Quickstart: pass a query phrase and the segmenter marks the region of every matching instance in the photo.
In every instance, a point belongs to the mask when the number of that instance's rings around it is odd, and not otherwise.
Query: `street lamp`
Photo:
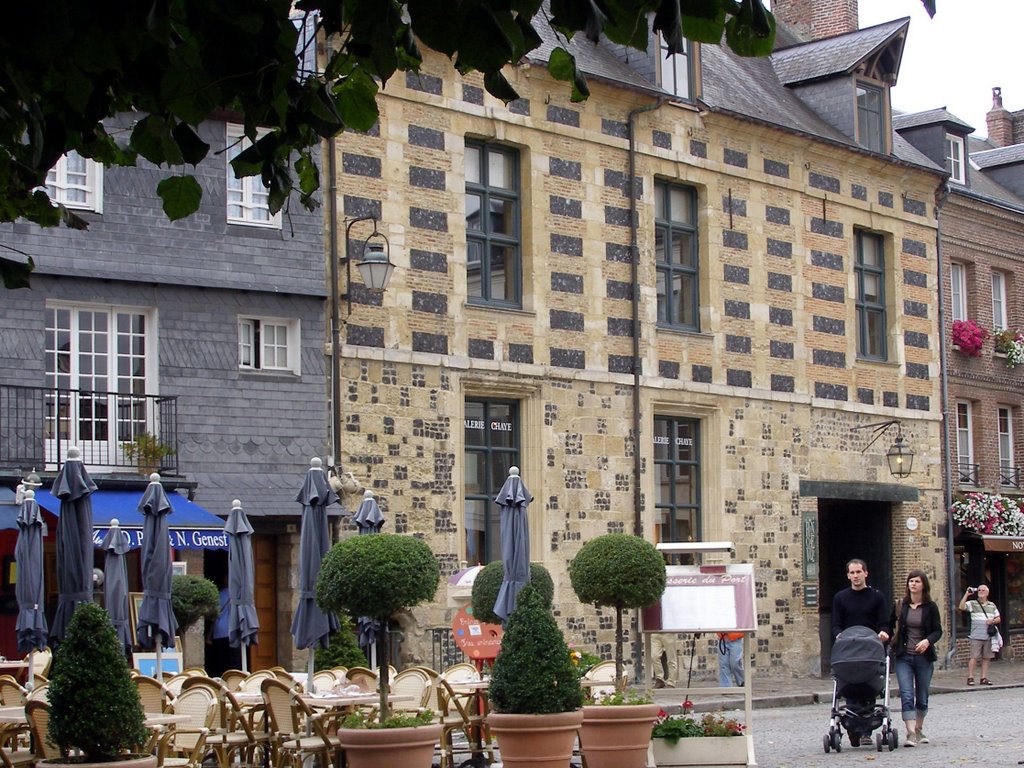
[[[390,243],[387,237],[377,229],[377,219],[371,216],[353,218],[347,222],[345,232],[345,255],[338,260],[346,265],[347,281],[346,299],[347,303],[347,313],[352,314],[352,280],[351,265],[354,257],[363,283],[368,290],[378,293],[383,292],[387,287],[395,267],[390,258]],[[350,241],[349,237],[351,229],[356,223],[373,221],[373,232],[364,240],[358,257],[349,256]]]
[[[862,454],[875,443],[890,427],[895,426],[897,431],[893,444],[886,453],[886,458],[889,470],[892,476],[899,479],[903,479],[909,476],[912,471],[914,452],[904,442],[901,422],[897,419],[892,419],[887,421],[852,427],[850,431],[857,431],[863,429],[874,429],[875,435],[861,451]]]

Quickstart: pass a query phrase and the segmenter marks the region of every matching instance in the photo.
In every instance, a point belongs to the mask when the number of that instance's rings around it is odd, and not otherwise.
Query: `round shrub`
[[[76,608],[64,639],[55,652],[53,669],[46,695],[51,706],[48,739],[64,753],[77,748],[91,762],[107,762],[126,752],[138,752],[148,737],[138,691],[130,676],[127,660],[107,612],[95,603],[85,602]]]
[[[478,621],[494,624],[501,624],[503,620],[492,611],[504,577],[503,562],[498,560],[490,563],[479,572],[474,581],[471,595],[473,615]],[[539,590],[546,607],[551,608],[553,601],[554,585],[549,571],[539,563],[530,563],[530,583]]]
[[[219,591],[214,583],[208,579],[190,574],[174,575],[171,586],[171,602],[173,613],[182,634],[194,623],[201,618],[217,618],[220,608]]]
[[[346,613],[338,613],[339,630],[332,634],[327,648],[317,648],[314,653],[315,671],[331,669],[337,666],[351,667],[356,666],[365,666],[369,663],[358,643],[352,620]]]
[[[539,590],[531,584],[527,584],[517,595],[517,607],[509,617],[503,637],[500,652],[492,667],[489,695],[493,708],[499,713],[522,714],[545,714],[572,711],[582,707],[583,696],[577,672],[572,662],[567,644]]]
[[[639,537],[626,534],[608,534],[586,542],[569,565],[569,573],[573,590],[582,602],[616,608],[616,659],[617,679],[621,679],[623,663],[622,654],[622,610],[647,607],[658,601],[665,590],[666,581],[665,560],[651,543]]]

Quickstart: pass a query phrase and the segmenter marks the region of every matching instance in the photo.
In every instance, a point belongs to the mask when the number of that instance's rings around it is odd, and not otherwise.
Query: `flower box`
[[[673,745],[663,738],[652,738],[655,765],[659,768],[671,768],[675,766],[687,766],[691,768],[702,766],[748,766],[751,762],[752,751],[749,734],[740,736],[717,736],[681,738]]]

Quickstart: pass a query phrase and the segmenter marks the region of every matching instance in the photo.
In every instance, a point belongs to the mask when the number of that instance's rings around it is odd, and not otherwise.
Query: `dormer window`
[[[885,94],[881,87],[858,82],[857,89],[858,142],[862,147],[877,152],[884,152],[885,122],[884,106],[885,102]]]
[[[683,52],[673,54],[669,53],[668,43],[659,35],[659,54],[658,61],[660,84],[664,90],[682,99],[688,100],[692,99],[693,89],[691,59],[692,44],[689,40],[683,39]]]
[[[960,184],[966,184],[964,140],[962,137],[952,134],[947,133],[945,137],[945,164],[947,172],[950,174],[950,181]]]

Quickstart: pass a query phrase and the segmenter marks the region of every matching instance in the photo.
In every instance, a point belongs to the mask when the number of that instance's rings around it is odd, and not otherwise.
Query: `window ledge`
[[[467,311],[473,311],[483,313],[490,313],[494,312],[504,314],[509,314],[518,315],[526,317],[536,317],[536,311],[517,307],[492,304],[482,304],[463,302],[463,308]]]

